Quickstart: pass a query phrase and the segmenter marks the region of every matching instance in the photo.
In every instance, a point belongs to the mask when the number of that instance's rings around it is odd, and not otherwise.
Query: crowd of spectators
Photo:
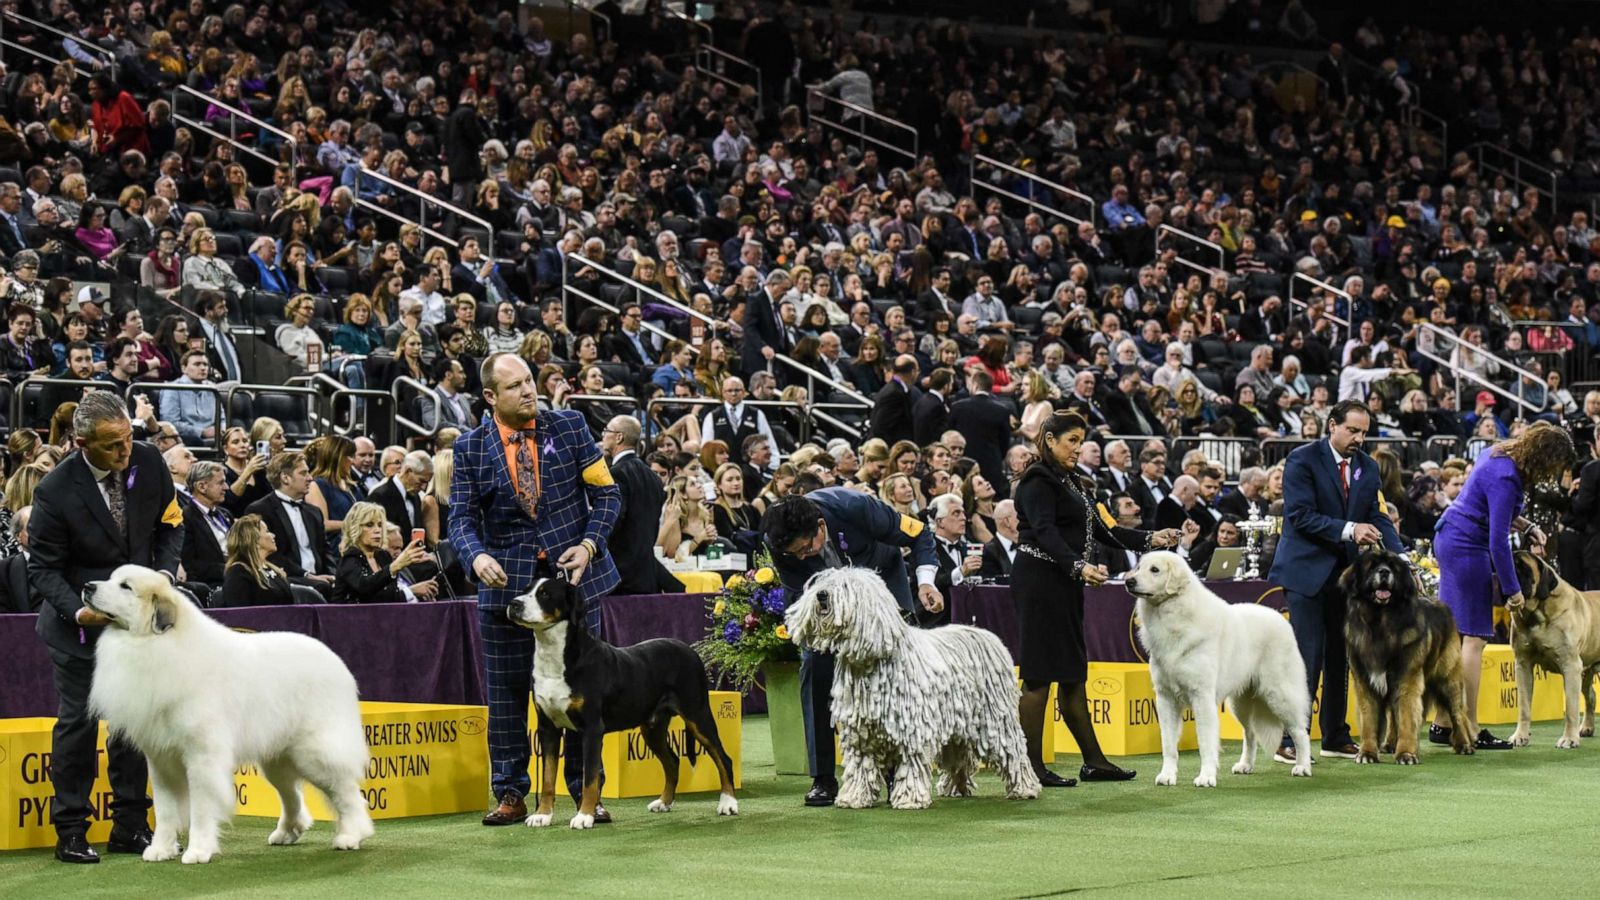
[[[6,36],[62,63],[16,56],[0,81],[0,287],[8,322],[0,363],[11,386],[46,377],[102,382],[128,393],[142,431],[180,459],[174,473],[203,514],[222,507],[232,523],[214,533],[221,560],[271,561],[285,584],[252,583],[271,596],[430,598],[452,583],[412,548],[438,545],[450,436],[481,421],[478,364],[489,352],[515,352],[530,362],[546,407],[583,410],[598,442],[623,418],[640,424],[634,447],[663,480],[657,546],[667,558],[745,542],[771,496],[851,482],[946,533],[958,508],[965,541],[985,545],[1005,535],[1009,486],[1029,458],[1025,443],[1052,409],[1077,408],[1101,436],[1085,457],[1113,515],[1165,527],[1192,518],[1191,546],[1271,505],[1276,457],[1259,440],[1316,438],[1334,401],[1364,398],[1395,461],[1390,502],[1410,537],[1423,538],[1475,448],[1543,419],[1571,428],[1586,448],[1600,419],[1600,394],[1568,385],[1593,380],[1600,343],[1600,235],[1575,197],[1594,182],[1600,41],[1582,34],[1386,33],[1372,22],[1326,41],[1314,80],[1255,59],[1258,47],[1215,52],[1065,31],[1007,44],[958,21],[889,30],[790,5],[720,4],[703,29],[651,4],[628,14],[608,2],[600,31],[554,38],[537,17],[424,0],[370,21],[346,5],[54,1],[0,5],[66,29],[70,39],[8,19]],[[406,376],[425,386],[406,413],[443,429],[385,449],[335,436],[295,449],[271,419],[235,423],[199,385],[248,380],[257,345],[359,388]],[[47,385],[33,422],[14,421],[6,510],[24,510],[26,473],[71,445],[57,413],[82,386]],[[919,153],[897,151],[892,129],[865,126],[881,143],[856,142],[811,116],[808,87],[915,128]],[[1490,140],[1558,172],[1562,197],[1482,171],[1460,146]],[[695,69],[688,51],[706,35],[762,72],[759,89]],[[380,506],[399,537],[341,526],[385,477],[399,496]],[[278,497],[319,511],[318,535],[256,508]],[[1413,113],[1419,105],[1450,122],[1449,147]]]

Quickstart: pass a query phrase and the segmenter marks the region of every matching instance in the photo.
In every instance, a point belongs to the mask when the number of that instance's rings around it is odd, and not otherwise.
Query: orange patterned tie
[[[517,498],[521,506],[530,519],[536,518],[536,509],[541,490],[539,466],[534,448],[536,442],[535,431],[530,429],[513,432],[508,439],[516,449]]]

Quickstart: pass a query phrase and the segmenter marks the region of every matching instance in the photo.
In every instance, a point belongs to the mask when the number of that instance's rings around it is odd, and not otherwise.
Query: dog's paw
[[[569,823],[569,827],[574,830],[585,830],[592,829],[595,823],[594,816],[590,814],[586,814],[579,812],[573,816]]]
[[[877,800],[876,793],[857,789],[855,790],[842,790],[837,793],[833,805],[840,808],[851,809],[864,809],[873,807]]]
[[[1249,763],[1241,761],[1233,765],[1231,772],[1236,775],[1248,775],[1253,773],[1253,766]]]
[[[1383,744],[1380,750],[1381,753],[1387,755],[1393,755],[1396,751],[1396,745],[1393,743]]]
[[[665,802],[658,798],[650,802],[647,807],[648,811],[655,813],[666,813],[672,811],[673,805]]]
[[[526,827],[535,828],[546,827],[552,824],[553,819],[553,815],[549,813],[532,813],[525,820]]]
[[[1409,766],[1419,764],[1419,760],[1416,754],[1410,751],[1404,751],[1396,754],[1395,761],[1402,766]]]
[[[891,798],[890,804],[891,808],[899,810],[917,810],[930,808],[932,804],[932,797],[919,798],[902,797],[898,798]]]
[[[1520,747],[1529,746],[1531,742],[1531,737],[1530,732],[1519,727],[1509,736],[1508,741],[1515,747]]]
[[[1164,768],[1156,775],[1156,784],[1159,786],[1175,786],[1177,781],[1176,769],[1168,769]]]
[[[1456,755],[1475,755],[1475,748],[1472,743],[1463,742],[1458,744],[1453,744],[1453,749]]]
[[[1579,737],[1593,737],[1595,733],[1595,728],[1591,723],[1590,725],[1586,725],[1580,728],[1579,733]]]
[[[1214,772],[1203,772],[1194,779],[1194,786],[1201,788],[1214,788],[1217,784],[1216,773]]]
[[[1294,766],[1291,771],[1293,777],[1310,777],[1312,774],[1312,768],[1310,763],[1299,763]]]
[[[719,799],[717,811],[719,816],[736,816],[740,813],[737,798],[730,794],[722,794]]]
[[[201,847],[191,846],[182,855],[181,860],[183,864],[206,864],[210,862],[217,852],[215,847]]]
[[[1556,743],[1557,749],[1574,749],[1580,746],[1580,737],[1563,735]]]
[[[291,845],[295,843],[303,836],[303,832],[292,828],[278,827],[270,834],[267,841],[268,845],[280,846]]]
[[[358,850],[361,844],[362,838],[359,834],[348,834],[342,833],[335,836],[332,842],[333,849],[343,851],[351,851]]]
[[[1377,764],[1381,762],[1379,755],[1375,750],[1367,750],[1363,749],[1358,754],[1355,761],[1359,764]]]
[[[175,842],[165,847],[153,844],[145,848],[142,855],[143,862],[163,862],[177,858],[180,850]]]

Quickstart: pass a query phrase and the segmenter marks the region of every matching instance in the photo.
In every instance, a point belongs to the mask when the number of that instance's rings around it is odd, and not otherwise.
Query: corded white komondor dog
[[[374,830],[359,784],[369,761],[354,677],[329,647],[306,635],[283,633],[240,634],[206,615],[161,574],[137,565],[123,565],[102,582],[90,582],[82,592],[85,605],[111,619],[98,645],[90,701],[92,709],[148,757],[156,826],[143,860],[157,862],[177,857],[179,832],[189,832],[183,863],[208,863],[218,851],[219,827],[231,817],[235,806],[234,771],[239,765],[255,763],[280,796],[282,813],[268,844],[294,844],[313,823],[301,792],[302,779],[322,790],[338,817],[333,848],[354,851]]]
[[[875,805],[885,769],[895,772],[889,802],[895,809],[921,809],[932,805],[931,763],[941,767],[940,795],[969,797],[974,791],[973,777],[981,759],[1001,774],[1010,799],[1036,799],[1041,786],[1029,763],[1017,713],[1018,690],[1009,652],[996,635],[976,628],[952,625],[928,631],[907,626],[890,591],[876,573],[859,567],[826,570],[810,579],[801,598],[786,612],[786,625],[794,641],[805,648],[837,656],[831,708],[839,729],[845,774],[834,804],[849,809]]]

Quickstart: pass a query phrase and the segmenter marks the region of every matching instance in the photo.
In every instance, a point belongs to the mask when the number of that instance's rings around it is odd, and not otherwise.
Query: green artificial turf
[[[496,896],[694,897],[893,896],[1023,897],[1074,894],[1115,897],[1190,896],[1332,897],[1417,896],[1445,891],[1458,895],[1563,896],[1591,893],[1594,848],[1600,835],[1600,738],[1570,752],[1553,748],[1561,723],[1536,724],[1532,748],[1457,758],[1446,748],[1424,746],[1422,766],[1410,768],[1325,759],[1310,779],[1291,779],[1287,767],[1265,759],[1249,777],[1227,774],[1240,745],[1225,741],[1218,789],[1192,788],[1199,757],[1192,751],[1182,754],[1179,787],[1156,788],[1157,757],[1122,760],[1140,770],[1137,782],[1051,790],[1038,802],[1001,800],[997,778],[983,775],[978,799],[939,800],[927,811],[805,809],[800,802],[808,780],[774,776],[765,719],[747,721],[740,817],[717,818],[714,795],[682,796],[672,814],[650,815],[642,798],[609,804],[618,823],[582,833],[564,827],[573,809],[565,796],[557,803],[558,826],[543,830],[481,827],[478,814],[377,822],[377,835],[357,854],[329,850],[330,827],[320,822],[297,847],[266,847],[269,820],[240,817],[222,839],[222,853],[211,865],[151,864],[120,856],[89,867],[61,866],[46,850],[0,853],[0,895],[6,898],[155,897],[366,898]],[[1056,770],[1072,774],[1079,759],[1063,755]]]

